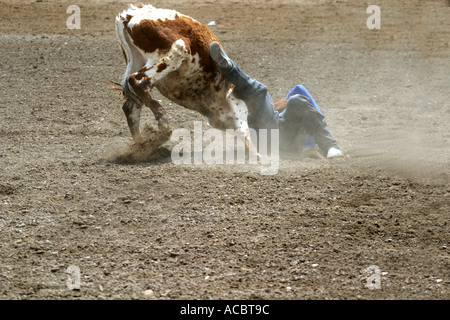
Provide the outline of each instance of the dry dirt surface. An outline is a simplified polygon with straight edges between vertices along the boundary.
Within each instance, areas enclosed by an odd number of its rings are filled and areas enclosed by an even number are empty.
[[[152,1],[155,6],[178,10],[206,24],[211,21],[221,22],[211,27],[229,54],[247,73],[266,84],[275,100],[281,98],[296,84],[304,84],[319,103],[346,156],[329,162],[313,150],[297,157],[282,158],[277,175],[261,175],[258,165],[175,165],[169,154],[175,142],[169,141],[152,153],[133,149],[120,98],[111,91],[107,78],[119,80],[126,67],[114,31],[115,16],[129,5],[127,1],[37,1],[1,0],[0,5],[0,262],[0,299],[31,299],[352,299],[449,299],[450,270],[449,225],[450,197],[449,173],[450,67],[450,7],[448,1],[376,1],[381,11],[381,29],[368,29],[367,1],[332,0],[312,1]],[[205,118],[168,101],[155,92],[166,108],[172,129],[183,128],[193,130],[194,122]],[[81,29],[67,29],[68,5],[78,5],[81,11]],[[147,125],[149,133],[157,126],[150,110],[143,110],[142,126]]]

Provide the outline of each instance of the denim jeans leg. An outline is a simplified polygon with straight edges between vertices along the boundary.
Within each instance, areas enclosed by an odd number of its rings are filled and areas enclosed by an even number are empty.
[[[328,127],[325,119],[323,115],[317,111],[306,96],[296,94],[289,98],[286,109],[280,114],[280,126],[287,135],[282,139],[295,139],[296,135],[302,130],[308,135],[312,136],[323,153],[326,154],[329,148],[334,147],[339,147],[336,140],[331,133]]]

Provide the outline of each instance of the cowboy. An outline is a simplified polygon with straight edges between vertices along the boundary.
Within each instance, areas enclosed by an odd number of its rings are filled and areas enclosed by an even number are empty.
[[[241,70],[237,64],[228,57],[217,41],[210,43],[210,56],[217,64],[221,72],[235,87],[233,92],[236,98],[243,100],[248,108],[248,125],[257,131],[261,129],[279,129],[282,150],[299,150],[300,146],[307,147],[317,145],[324,156],[329,159],[343,156],[343,153],[328,127],[324,117],[314,100],[304,87],[300,85],[293,88],[285,98],[274,103],[265,85],[250,77]],[[310,141],[304,141],[309,136]]]

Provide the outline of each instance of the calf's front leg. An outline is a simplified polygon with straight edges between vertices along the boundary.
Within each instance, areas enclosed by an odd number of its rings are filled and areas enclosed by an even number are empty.
[[[154,100],[151,96],[149,92],[150,77],[138,73],[138,74],[131,74],[128,80],[131,87],[133,91],[143,103],[146,106],[152,111],[157,121],[161,120],[167,122],[167,118],[165,109],[160,105],[158,101]],[[137,80],[137,76],[139,76],[140,80]]]
[[[137,142],[141,142],[141,138],[139,126],[140,121],[141,105],[131,99],[127,99],[124,104],[122,108],[125,114],[130,131],[134,141]]]

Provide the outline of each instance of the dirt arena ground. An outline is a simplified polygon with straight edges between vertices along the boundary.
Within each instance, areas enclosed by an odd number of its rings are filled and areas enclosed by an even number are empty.
[[[313,150],[306,155],[282,159],[278,175],[262,176],[257,165],[175,165],[170,158],[171,141],[154,154],[134,162],[114,161],[131,143],[120,97],[114,95],[106,78],[119,80],[126,67],[114,31],[114,17],[128,6],[128,1],[46,1],[0,0],[0,42],[0,151],[0,299],[409,299],[450,299],[450,272],[449,223],[450,201],[449,127],[450,113],[450,6],[448,1],[353,1],[347,0],[215,1],[153,1],[152,5],[178,10],[206,24],[212,20],[223,23],[211,27],[233,59],[249,74],[266,84],[275,100],[283,97],[296,83],[305,85],[321,107],[346,156],[330,162]],[[175,105],[156,93],[169,114],[171,127],[193,129],[193,121],[204,121],[203,117]],[[381,10],[381,30],[371,30],[366,27],[368,5],[377,3]],[[81,10],[81,29],[67,30],[68,5],[78,5]],[[80,290],[74,290],[67,282],[76,276],[68,267],[80,268]],[[156,125],[150,110],[144,110],[142,124]],[[379,288],[367,287],[369,276],[379,276]],[[371,266],[379,271],[371,273],[366,270]]]

